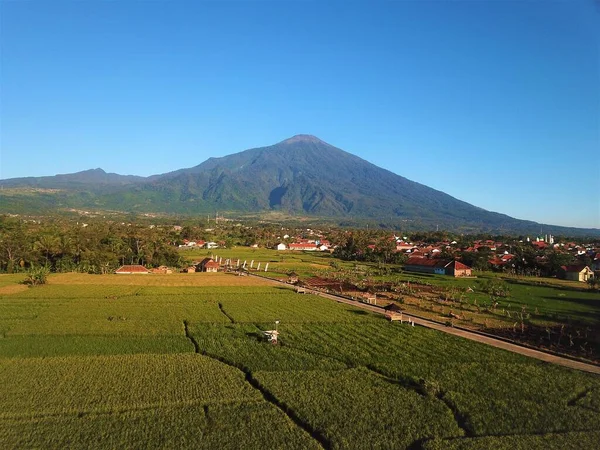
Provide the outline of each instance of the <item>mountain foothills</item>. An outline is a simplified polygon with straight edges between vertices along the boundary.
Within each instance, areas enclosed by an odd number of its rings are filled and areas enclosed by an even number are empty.
[[[406,228],[431,228],[437,226],[465,231],[539,232],[540,224],[484,210],[381,168],[309,135],[298,135],[271,146],[252,149],[220,158],[211,158],[197,166],[151,177],[124,176],[106,173],[100,168],[71,174],[0,180],[0,213],[40,213],[72,208],[147,213],[203,214],[221,211],[244,213],[259,213],[277,211],[293,216],[331,217],[344,221],[376,220],[378,224],[400,225]],[[600,234],[599,229],[580,229],[553,226],[550,231],[556,234]]]

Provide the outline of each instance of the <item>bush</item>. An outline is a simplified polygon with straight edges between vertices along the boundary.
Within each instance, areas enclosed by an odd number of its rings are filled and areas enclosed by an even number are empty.
[[[419,390],[425,395],[429,396],[436,397],[442,394],[442,389],[440,384],[438,381],[426,379],[420,379],[418,383],[419,385]]]
[[[42,285],[46,283],[48,275],[50,271],[47,267],[42,266],[40,267],[31,267],[27,273],[26,279],[23,282],[24,284],[32,286]]]
[[[510,297],[510,289],[507,283],[503,281],[495,279],[487,279],[481,283],[481,290],[493,296],[498,297]]]

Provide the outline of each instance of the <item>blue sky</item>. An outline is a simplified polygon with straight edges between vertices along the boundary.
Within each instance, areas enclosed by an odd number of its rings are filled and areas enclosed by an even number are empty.
[[[524,219],[566,226],[600,227],[600,3],[596,1],[406,1],[380,2],[240,1],[0,1],[1,122],[0,178],[51,175],[100,167],[111,173],[149,175],[194,166],[209,158],[276,143],[298,133],[311,134],[382,167],[483,208]]]

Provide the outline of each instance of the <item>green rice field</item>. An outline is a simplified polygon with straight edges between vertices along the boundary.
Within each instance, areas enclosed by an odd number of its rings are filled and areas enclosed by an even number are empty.
[[[600,448],[600,377],[549,364],[428,329],[389,322],[382,317],[317,296],[300,294],[252,277],[199,273],[154,276],[65,274],[51,275],[47,285],[24,289],[17,275],[0,276],[0,448],[160,448],[253,449],[262,448],[403,449],[595,449]],[[268,344],[262,331],[273,329],[278,319],[279,345]]]

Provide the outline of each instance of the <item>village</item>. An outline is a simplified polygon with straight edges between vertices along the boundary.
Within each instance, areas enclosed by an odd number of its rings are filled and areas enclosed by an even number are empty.
[[[270,248],[282,252],[328,252],[342,259],[377,262],[391,262],[401,264],[405,271],[436,274],[457,277],[472,277],[474,270],[498,272],[557,278],[591,284],[595,286],[600,276],[600,247],[598,243],[588,244],[580,242],[557,240],[555,236],[549,235],[534,238],[494,240],[493,239],[475,240],[464,246],[456,240],[444,240],[429,242],[422,240],[411,240],[407,237],[393,235],[362,241],[362,246],[356,244],[352,254],[348,255],[344,252],[344,243],[336,232],[337,242],[314,230],[306,229],[292,235],[273,236],[281,240]],[[225,242],[184,239],[182,243],[177,246],[181,249],[201,249],[214,250],[225,247]],[[183,270],[187,272],[213,272],[221,269],[221,264],[211,261],[205,260],[196,262]],[[249,244],[249,248],[261,248],[260,243]]]

